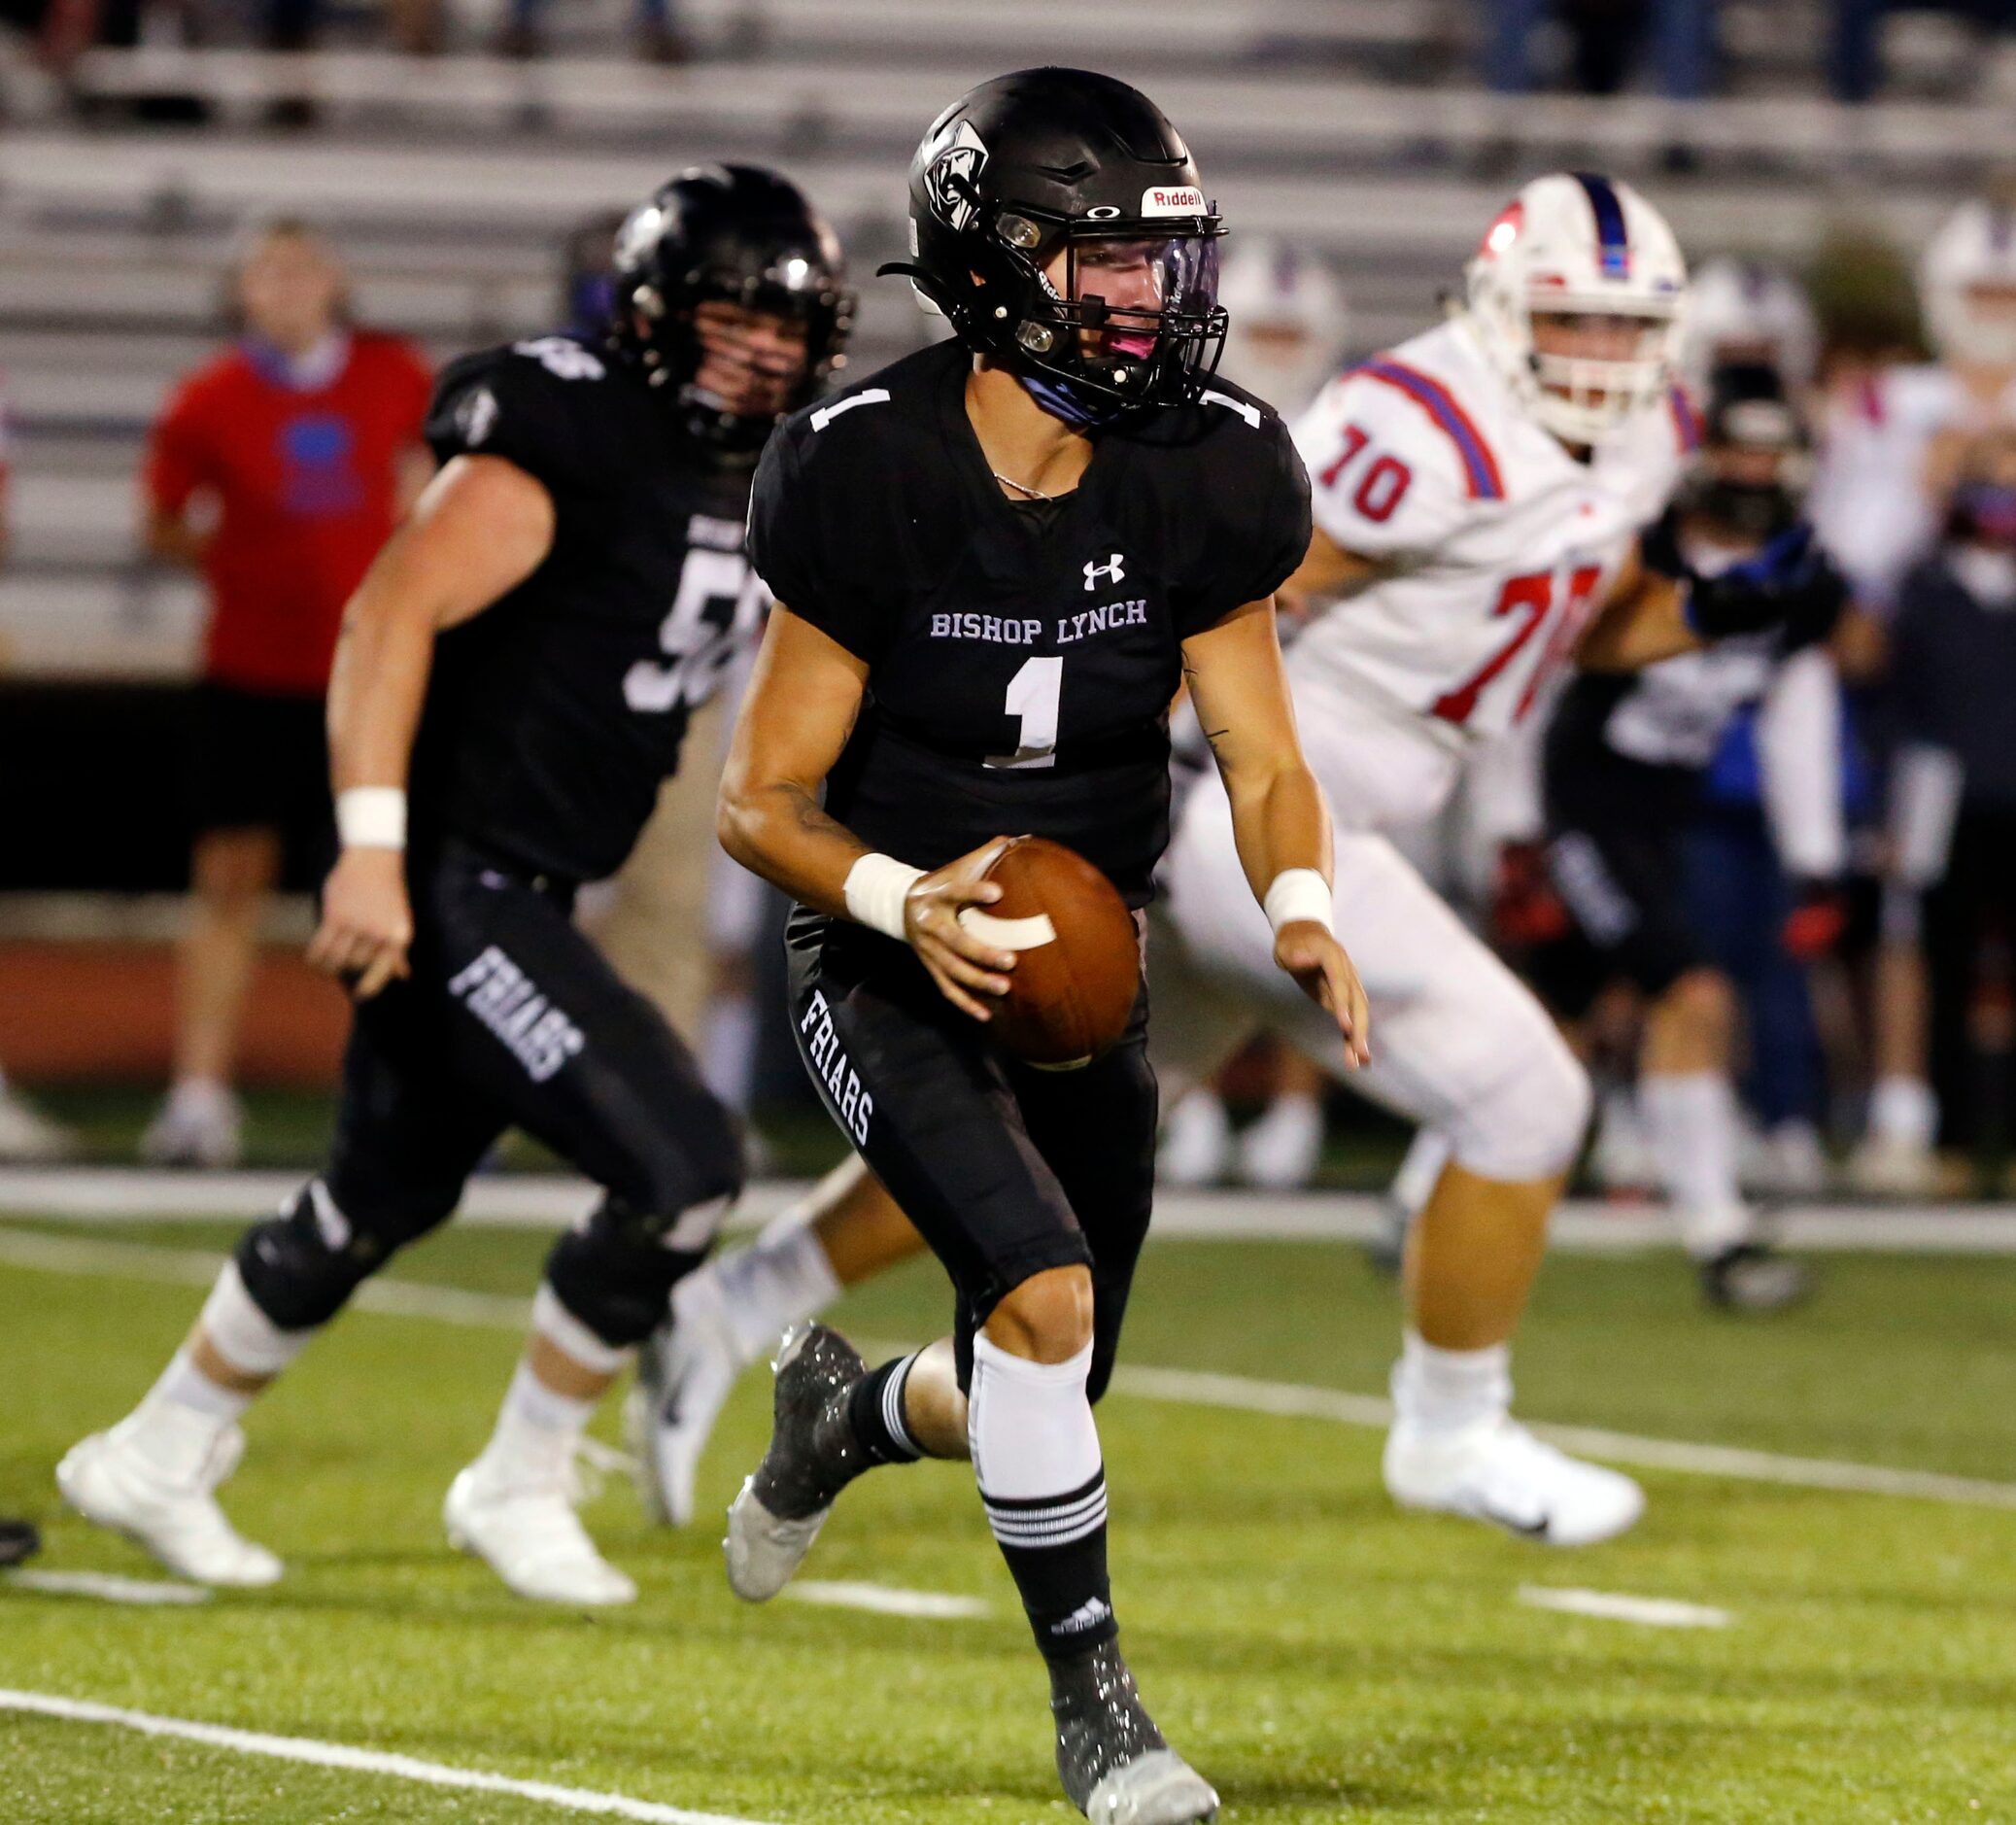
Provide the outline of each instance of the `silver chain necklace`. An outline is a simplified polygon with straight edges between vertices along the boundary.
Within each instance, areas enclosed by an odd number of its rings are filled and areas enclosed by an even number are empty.
[[[989,471],[994,480],[1015,491],[1027,499],[1036,500],[1050,501],[1054,497],[1041,490],[995,471]]]

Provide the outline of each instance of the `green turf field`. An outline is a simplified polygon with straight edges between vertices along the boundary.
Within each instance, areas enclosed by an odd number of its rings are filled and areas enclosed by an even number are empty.
[[[1132,1660],[1166,1730],[1222,1789],[1228,1821],[2016,1821],[2016,1511],[1653,1471],[1649,1519],[1625,1541],[1557,1556],[1456,1521],[1395,1516],[1378,1490],[1376,1431],[1115,1394],[1101,1415],[1113,1497],[1114,1589]],[[1041,1675],[963,1468],[933,1464],[876,1473],[845,1498],[805,1574],[985,1599],[991,1617],[931,1622],[784,1602],[752,1612],[726,1593],[713,1529],[655,1535],[619,1484],[592,1502],[590,1524],[645,1592],[635,1608],[589,1621],[522,1604],[443,1545],[436,1511],[450,1474],[479,1447],[517,1345],[509,1328],[354,1313],[253,1417],[249,1460],[225,1497],[240,1524],[290,1561],[278,1590],[187,1608],[138,1608],[0,1587],[0,1686],[375,1750],[780,1825],[998,1825],[1067,1817],[1049,1770]],[[2016,1261],[1829,1258],[1824,1299],[1789,1321],[1743,1326],[1698,1315],[1677,1258],[1579,1258],[1551,1263],[1521,1360],[1521,1405],[1532,1417],[1780,1453],[2016,1482]],[[6,1824],[562,1821],[555,1808],[0,1710],[0,1817]],[[49,1470],[65,1443],[125,1408],[183,1331],[200,1295],[189,1286],[0,1265],[0,1506],[49,1524],[43,1568],[158,1575],[139,1554],[55,1514]],[[1149,1250],[1128,1343],[1131,1362],[1377,1393],[1395,1330],[1391,1295],[1338,1246],[1169,1242]],[[515,1296],[533,1285],[541,1242],[526,1233],[451,1231],[400,1262],[401,1278]],[[1518,1600],[1526,1586],[1574,1586],[1723,1608],[1728,1627],[1673,1631],[1536,1609]],[[851,1302],[842,1322],[869,1336],[923,1338],[945,1303],[927,1264]],[[762,1446],[766,1387],[753,1377],[729,1412],[703,1493],[721,1504]],[[49,1232],[184,1250],[222,1247],[222,1225],[107,1225]]]

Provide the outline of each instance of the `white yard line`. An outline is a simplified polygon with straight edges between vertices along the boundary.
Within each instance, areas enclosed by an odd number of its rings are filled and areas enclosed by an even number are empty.
[[[504,1794],[576,1812],[643,1821],[648,1825],[767,1825],[758,1821],[535,1780],[528,1780],[311,1739],[283,1737],[174,1718],[47,1694],[0,1689],[0,1708],[75,1722],[113,1726],[154,1737],[178,1739],[234,1752],[398,1779],[443,1788]]]
[[[1565,1449],[1623,1463],[1737,1480],[2016,1510],[2016,1485],[1919,1470],[1795,1457],[1746,1448],[1655,1438],[1592,1428],[1533,1424],[1534,1431]],[[1384,1429],[1391,1421],[1391,1405],[1383,1396],[1204,1371],[1123,1364],[1113,1373],[1113,1391],[1129,1397]],[[0,1227],[0,1266],[208,1286],[224,1258],[204,1253],[95,1238],[58,1236]],[[520,1330],[530,1316],[529,1300],[381,1277],[365,1282],[353,1301],[363,1310],[412,1319]]]
[[[0,1167],[0,1217],[155,1220],[254,1217],[268,1213],[292,1196],[308,1175],[300,1172],[187,1172],[139,1169]],[[1788,1245],[1801,1250],[2016,1255],[2016,1204],[1886,1206],[1815,1204],[1783,1213],[1779,1230]],[[1360,1194],[1305,1193],[1285,1195],[1164,1190],[1157,1197],[1155,1231],[1161,1237],[1212,1240],[1363,1241],[1380,1232],[1378,1199]],[[474,1225],[556,1228],[572,1222],[591,1209],[598,1193],[582,1180],[563,1175],[499,1173],[473,1179],[458,1221]],[[1563,1206],[1551,1226],[1554,1243],[1566,1250],[1603,1253],[1677,1247],[1672,1226],[1658,1211],[1578,1199]],[[803,1182],[768,1181],[753,1185],[739,1203],[731,1227],[751,1227],[766,1222],[810,1188]]]
[[[990,1605],[982,1600],[955,1595],[912,1590],[867,1582],[816,1580],[794,1580],[781,1594],[789,1600],[817,1605],[857,1609],[880,1614],[926,1619],[984,1619],[993,1613]]]
[[[0,1589],[12,1587],[41,1594],[85,1597],[120,1604],[144,1606],[195,1606],[209,1601],[212,1593],[203,1587],[188,1583],[132,1579],[113,1574],[84,1571],[67,1572],[43,1569],[20,1569],[0,1572]]]
[[[1724,1629],[1733,1620],[1728,1610],[1665,1599],[1649,1598],[1570,1587],[1525,1586],[1519,1587],[1518,1601],[1538,1608],[1644,1626],[1674,1629]]]

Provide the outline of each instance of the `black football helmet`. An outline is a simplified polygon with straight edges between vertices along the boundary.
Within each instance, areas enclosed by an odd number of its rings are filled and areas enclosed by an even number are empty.
[[[1227,316],[1216,300],[1218,240],[1225,230],[1180,136],[1150,100],[1127,85],[1096,73],[1054,67],[1019,71],[980,85],[945,110],[930,127],[911,163],[908,182],[912,259],[879,269],[905,275],[968,347],[1013,366],[1046,404],[1077,423],[1095,422],[1130,408],[1182,404],[1194,398],[1221,354]],[[1045,271],[1062,252],[1060,282]]]
[[[1700,450],[1680,498],[1683,507],[1715,521],[1743,537],[1765,541],[1796,523],[1801,513],[1813,467],[1810,433],[1804,416],[1775,367],[1760,362],[1739,362],[1718,365],[1710,376]]]
[[[839,365],[854,308],[837,236],[796,186],[774,171],[752,165],[709,164],[682,170],[625,219],[615,238],[610,335],[617,348],[646,368],[652,385],[671,388],[690,431],[727,456],[753,458],[780,418],[817,396]],[[806,332],[806,368],[781,411],[753,417],[732,413],[695,385],[702,355],[694,317],[696,307],[714,299],[802,322]]]

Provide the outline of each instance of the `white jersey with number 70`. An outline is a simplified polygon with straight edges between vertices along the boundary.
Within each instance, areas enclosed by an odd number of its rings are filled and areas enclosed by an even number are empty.
[[[1582,461],[1524,412],[1457,317],[1352,368],[1328,385],[1292,428],[1312,481],[1315,524],[1337,545],[1381,567],[1376,581],[1326,611],[1290,648],[1287,665],[1301,701],[1325,688],[1413,713],[1454,747],[1507,733],[1528,715],[1611,587],[1641,530],[1660,514],[1698,437],[1694,413],[1680,391],[1623,423]],[[1323,707],[1304,701],[1303,722]]]

